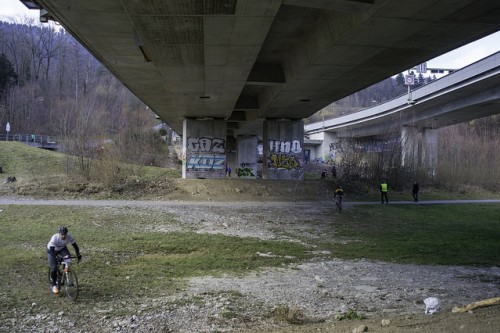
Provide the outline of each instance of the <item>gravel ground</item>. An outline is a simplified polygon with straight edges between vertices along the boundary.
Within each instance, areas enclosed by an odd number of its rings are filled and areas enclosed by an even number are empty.
[[[186,288],[173,295],[141,300],[136,299],[116,304],[100,304],[90,313],[81,313],[81,320],[71,321],[64,316],[64,310],[56,312],[32,304],[24,309],[13,309],[9,319],[0,323],[1,332],[223,332],[311,332],[315,331],[330,332],[398,332],[414,331],[429,332],[498,332],[500,323],[499,306],[492,307],[460,315],[451,313],[451,308],[500,295],[500,267],[476,268],[472,267],[405,265],[364,260],[332,260],[330,254],[317,251],[311,261],[284,267],[267,269],[240,277],[197,277],[189,280]],[[72,200],[56,201],[7,199],[0,199],[0,204],[96,205],[100,206],[148,208],[175,214],[180,222],[176,225],[155,226],[155,231],[166,232],[173,230],[193,230],[200,233],[218,233],[243,237],[255,237],[268,240],[284,240],[305,243],[311,242],[328,232],[332,233],[330,208],[327,202],[207,202],[95,201]],[[441,301],[441,311],[434,315],[424,315],[426,297],[438,297]],[[275,312],[282,309],[305,324],[293,325],[276,319]],[[349,313],[350,308],[366,320],[340,320]],[[125,313],[120,317],[106,315],[118,307]],[[261,253],[263,257],[273,253]]]

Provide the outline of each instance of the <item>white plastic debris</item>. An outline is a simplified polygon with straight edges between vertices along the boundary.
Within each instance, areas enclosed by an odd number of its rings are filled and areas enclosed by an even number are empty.
[[[440,309],[440,301],[438,298],[434,297],[429,297],[423,300],[426,306],[425,310],[425,314],[432,314],[437,313]]]

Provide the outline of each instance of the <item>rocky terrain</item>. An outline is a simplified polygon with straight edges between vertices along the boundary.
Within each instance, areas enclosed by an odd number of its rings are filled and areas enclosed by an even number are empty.
[[[488,268],[408,265],[360,260],[331,259],[330,254],[318,251],[310,261],[251,273],[244,276],[198,277],[188,280],[186,287],[173,295],[163,295],[150,299],[133,299],[114,302],[98,303],[92,311],[80,311],[78,304],[47,307],[34,303],[15,309],[0,309],[9,312],[0,323],[0,332],[364,332],[498,332],[500,325],[500,305],[484,308],[461,314],[450,313],[452,308],[488,298],[500,296],[500,267]],[[214,195],[219,192],[212,187],[203,187],[193,182],[191,188],[182,188],[183,193],[191,193],[190,201],[158,201],[24,200],[30,204],[93,205],[151,209],[175,214],[181,223],[156,227],[155,231],[182,230],[297,242],[312,241],[331,229],[331,209],[329,202],[323,200],[286,202],[275,200],[260,200],[272,191],[261,186],[255,201],[228,201],[226,190],[220,190],[221,198]],[[424,314],[425,306],[423,299],[436,296],[441,302],[441,310],[433,315]],[[23,203],[20,199],[3,198],[0,203]],[[233,194],[256,191],[242,188],[240,192],[233,189]],[[298,189],[283,189],[285,195]],[[262,256],[272,256],[272,253],[258,253]],[[312,221],[307,227],[301,221]],[[192,199],[197,196],[204,198],[198,201]]]

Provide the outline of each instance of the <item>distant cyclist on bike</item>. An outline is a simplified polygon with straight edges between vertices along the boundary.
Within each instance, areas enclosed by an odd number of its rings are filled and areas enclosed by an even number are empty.
[[[59,291],[56,284],[57,272],[56,273],[57,267],[57,255],[66,256],[71,255],[66,245],[69,244],[68,243],[72,245],[77,255],[78,261],[80,261],[81,257],[78,246],[73,236],[69,233],[67,227],[62,226],[58,229],[58,233],[54,234],[47,245],[48,260],[50,269],[50,273],[51,287],[53,293],[58,293]]]
[[[338,196],[339,200],[339,204],[342,204],[343,199],[344,195],[344,193],[341,187],[342,186],[337,186],[337,187],[334,194],[334,201]]]

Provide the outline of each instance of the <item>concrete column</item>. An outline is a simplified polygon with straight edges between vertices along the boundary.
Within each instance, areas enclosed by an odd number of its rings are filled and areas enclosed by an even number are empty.
[[[335,132],[318,132],[320,133],[311,134],[309,137],[312,142],[318,141],[322,143],[314,146],[309,145],[309,149],[311,149],[311,161],[317,159],[321,159],[326,162],[327,161],[335,161],[338,155],[337,153],[338,147],[339,149],[340,140]]]
[[[417,127],[403,126],[401,133],[401,147],[402,151],[401,158],[401,165],[409,168],[416,169],[419,165],[419,157],[421,154],[421,135],[420,135]]]
[[[431,176],[435,176],[437,169],[437,163],[438,155],[437,157],[438,143],[438,133],[436,129],[424,128],[422,135],[423,144],[422,155],[422,166],[429,172]]]
[[[258,140],[257,136],[237,136],[237,149],[238,163],[236,171],[236,175],[241,178],[253,179],[257,179],[257,166],[258,150],[257,148],[258,144]]]
[[[265,120],[263,127],[263,166],[262,174],[263,178],[274,179],[298,179],[302,173],[302,167],[304,163],[303,145],[304,143],[304,125],[302,120]]]
[[[325,135],[322,147],[322,156],[325,161],[326,162],[333,161],[333,163],[336,159],[337,155],[337,151],[339,148],[340,141],[338,138],[336,133],[329,132],[325,132]]]
[[[321,150],[324,142],[324,133],[326,132],[320,132],[318,133],[310,134],[307,139],[304,140],[304,149],[308,149],[310,152],[309,158],[309,162],[311,162],[323,155],[322,154]]]
[[[220,178],[225,177],[226,151],[227,144],[226,141],[226,122],[221,119],[208,120],[184,119],[183,126],[183,154],[182,177],[187,179],[196,178]]]

